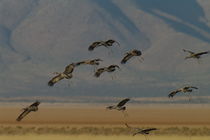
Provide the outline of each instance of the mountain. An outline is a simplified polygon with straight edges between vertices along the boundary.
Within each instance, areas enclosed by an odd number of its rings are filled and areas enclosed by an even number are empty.
[[[133,0],[129,1],[125,0],[118,1],[118,0],[48,0],[0,0],[0,79],[0,97],[46,96],[115,96],[119,97],[123,96],[130,97],[159,97],[166,96],[172,90],[187,85],[199,86],[198,94],[203,96],[208,95],[209,87],[210,56],[206,55],[200,60],[183,60],[186,55],[181,49],[188,49],[194,51],[203,51],[210,50],[209,46],[210,40],[210,2],[207,0],[191,0],[187,1],[179,0]],[[75,70],[72,80],[66,81],[65,79],[51,88],[47,87],[47,83],[53,75],[52,73],[58,71],[63,71],[64,67],[68,64],[86,59],[99,58],[103,59],[102,66],[106,66],[110,64],[119,64],[125,52],[133,49],[138,49],[143,51],[144,62],[139,62],[137,58],[130,61],[125,65],[120,65],[121,71],[112,74],[113,80],[109,74],[104,74],[98,79],[93,76],[93,68],[89,66],[83,66]],[[120,48],[113,46],[111,50],[106,48],[98,48],[90,53],[87,48],[93,41],[114,39],[120,42]]]

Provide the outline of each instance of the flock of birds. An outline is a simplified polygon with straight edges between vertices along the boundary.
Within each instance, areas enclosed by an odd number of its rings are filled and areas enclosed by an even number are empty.
[[[52,87],[53,86],[61,80],[64,79],[71,79],[73,76],[74,69],[82,65],[91,65],[96,67],[96,66],[100,65],[101,59],[97,58],[97,59],[81,61],[80,62],[72,63],[66,66],[63,72],[55,72],[53,73],[57,75],[48,81],[48,86]],[[110,39],[106,41],[98,41],[94,42],[89,46],[88,50],[91,51],[101,46],[108,48],[117,44],[117,46],[120,46],[120,43],[114,40]],[[40,103],[41,102],[37,101],[25,108],[23,108],[23,112],[18,116],[17,121],[21,121],[25,116],[31,112],[34,112],[38,111],[38,107]],[[102,67],[95,70],[94,68],[94,77],[99,78],[102,73],[106,72],[110,73],[115,71],[121,68],[117,65],[112,64],[112,65],[106,67]],[[126,53],[124,57],[122,59],[120,64],[124,64],[133,57],[137,56],[141,58],[141,60],[145,60],[142,56],[142,52],[139,50],[135,49]],[[117,104],[106,107],[106,109],[111,110],[115,109],[116,110],[124,112],[126,108],[125,104],[131,99],[127,98],[121,101]],[[168,96],[169,98],[173,98],[176,94],[180,92],[185,93],[189,93],[193,91],[193,89],[198,89],[197,87],[191,86],[187,86],[175,90],[171,92]],[[145,129],[135,128],[130,126],[126,123],[125,122],[126,127],[137,131],[132,135],[134,136],[138,134],[142,134],[146,136],[148,134],[152,131],[157,130],[157,128],[151,128]],[[189,59],[192,58],[196,59],[200,59],[202,55],[210,53],[210,51],[201,52],[197,53],[187,50],[183,49],[183,51],[189,53],[189,56],[185,57],[185,59]]]

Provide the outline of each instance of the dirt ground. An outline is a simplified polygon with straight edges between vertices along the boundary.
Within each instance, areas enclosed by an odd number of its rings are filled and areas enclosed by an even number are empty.
[[[21,109],[25,106],[24,102],[23,104],[15,106],[4,106],[0,107],[1,116],[0,119],[0,124],[59,124],[78,125],[82,124],[83,125],[87,124],[88,125],[120,125],[126,123],[134,125],[201,125],[201,126],[205,125],[210,126],[210,107],[201,105],[158,105],[142,105],[128,106],[126,112],[124,113],[114,110],[106,110],[103,105],[67,105],[63,106],[51,105],[40,105],[39,111],[31,113],[27,116],[20,122],[16,122],[17,116],[21,113]]]

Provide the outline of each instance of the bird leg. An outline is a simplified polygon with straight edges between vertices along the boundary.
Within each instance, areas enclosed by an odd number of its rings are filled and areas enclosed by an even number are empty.
[[[142,63],[142,61],[139,57],[137,58],[140,63]]]
[[[198,64],[201,64],[202,62],[202,60],[201,59],[197,59]]]
[[[68,87],[72,87],[73,86],[73,82],[70,80],[68,80]]]
[[[94,74],[96,72],[97,68],[98,67],[94,65],[93,68],[94,66]]]
[[[122,114],[125,116],[123,117],[128,117],[128,113],[126,111],[122,111]]]
[[[58,72],[54,72],[51,74],[56,75],[61,74]]]
[[[113,53],[113,52],[112,48],[107,48],[109,49],[108,54],[108,55],[112,55]]]
[[[191,95],[192,94],[188,94],[189,102],[192,100]]]
[[[115,77],[111,76],[112,80],[114,80],[114,78]]]
[[[144,134],[145,139],[148,140],[147,136],[145,135]]]
[[[144,59],[141,55],[140,57],[142,60],[143,62]]]

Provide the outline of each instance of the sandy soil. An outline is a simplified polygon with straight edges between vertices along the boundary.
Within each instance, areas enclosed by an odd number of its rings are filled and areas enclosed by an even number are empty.
[[[0,120],[0,124],[65,124],[80,125],[78,124],[98,125],[102,124],[103,125],[118,125],[123,124],[126,122],[130,124],[143,125],[210,125],[210,107],[198,106],[184,106],[179,105],[167,106],[168,105],[160,106],[155,105],[151,106],[146,105],[142,106],[129,106],[126,113],[122,113],[118,111],[111,110],[106,110],[104,106],[87,106],[89,105],[81,106],[61,106],[41,105],[38,112],[32,112],[27,116],[20,122],[15,121],[17,116],[21,113],[21,108],[24,106],[4,106],[0,108],[1,115]]]

